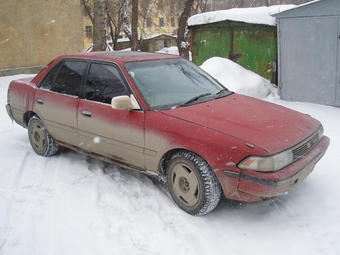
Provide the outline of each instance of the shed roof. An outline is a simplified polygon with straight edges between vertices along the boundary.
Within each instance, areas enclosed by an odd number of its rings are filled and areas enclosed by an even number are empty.
[[[217,11],[204,13],[195,15],[189,18],[188,22],[188,26],[194,26],[212,23],[228,20],[248,23],[255,24],[259,24],[275,26],[276,25],[275,18],[272,14],[284,11],[290,9],[295,8],[297,5],[274,5],[276,6],[264,7],[242,8],[235,8],[227,10]]]
[[[277,18],[301,17],[327,16],[331,16],[340,15],[340,1],[338,0],[316,0],[302,5],[300,5],[296,8],[284,11],[273,15]]]
[[[174,36],[163,34],[155,34],[151,35],[145,35],[141,38],[144,40],[147,40],[159,38],[176,38],[176,36]],[[128,42],[130,41],[129,38],[120,38],[119,37],[118,42]],[[139,38],[140,40],[140,37]],[[112,43],[112,40],[111,41]]]

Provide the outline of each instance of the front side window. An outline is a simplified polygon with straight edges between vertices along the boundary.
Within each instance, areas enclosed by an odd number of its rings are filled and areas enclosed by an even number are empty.
[[[59,93],[75,96],[79,96],[80,89],[82,84],[84,73],[87,66],[87,61],[67,60],[66,61],[58,63],[47,75],[44,79],[40,86],[40,88],[48,90]]]
[[[87,80],[86,85],[85,98],[88,100],[95,101],[103,103],[111,104],[112,98],[117,96],[124,95],[128,95],[130,94],[127,88],[124,83],[122,78],[118,70],[115,66],[106,64],[98,63],[92,63],[90,69]]]

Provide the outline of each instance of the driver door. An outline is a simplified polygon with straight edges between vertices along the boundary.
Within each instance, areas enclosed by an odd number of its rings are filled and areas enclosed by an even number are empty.
[[[114,110],[111,106],[111,99],[116,96],[123,95],[130,95],[131,93],[117,66],[99,62],[93,62],[90,66],[85,89],[85,98],[80,100],[78,108],[78,130],[80,145],[82,149],[107,157],[121,164],[144,170],[144,112],[140,111],[118,110]]]

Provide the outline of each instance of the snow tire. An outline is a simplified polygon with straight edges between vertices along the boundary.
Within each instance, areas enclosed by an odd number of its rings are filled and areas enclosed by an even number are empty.
[[[198,216],[204,215],[212,211],[219,203],[221,196],[221,186],[215,174],[206,161],[195,153],[187,151],[179,151],[172,156],[167,169],[167,182],[171,196],[176,204],[183,210],[191,215]]]
[[[29,120],[28,127],[28,135],[30,143],[33,149],[37,154],[45,157],[49,157],[57,153],[59,149],[59,145],[56,143],[47,130],[45,126],[41,120],[38,116],[34,116]]]

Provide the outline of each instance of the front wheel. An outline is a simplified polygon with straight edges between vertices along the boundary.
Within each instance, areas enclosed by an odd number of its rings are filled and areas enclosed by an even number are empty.
[[[40,118],[36,116],[34,116],[29,120],[28,127],[28,134],[30,143],[34,151],[39,155],[47,157],[51,156],[57,153],[59,146],[54,140],[48,132],[46,128]]]
[[[197,216],[206,214],[212,211],[216,207],[220,200],[221,196],[221,186],[215,174],[206,161],[194,153],[186,151],[179,151],[172,156],[168,166],[167,177],[167,181],[170,193],[174,201],[181,209],[190,214]]]

